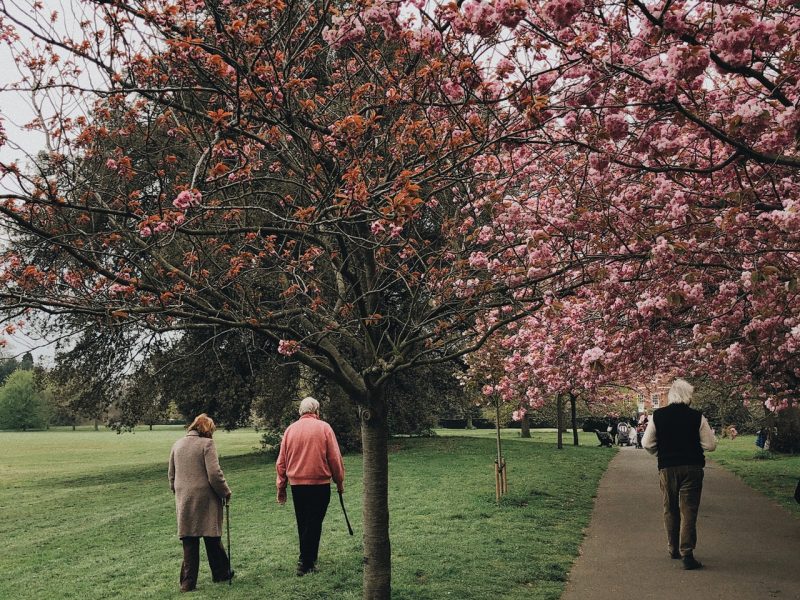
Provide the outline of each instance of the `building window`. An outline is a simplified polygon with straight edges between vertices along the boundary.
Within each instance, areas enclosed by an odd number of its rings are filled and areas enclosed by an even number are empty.
[[[651,400],[652,406],[654,410],[659,408],[660,399],[660,395],[656,393],[652,394],[651,395]]]

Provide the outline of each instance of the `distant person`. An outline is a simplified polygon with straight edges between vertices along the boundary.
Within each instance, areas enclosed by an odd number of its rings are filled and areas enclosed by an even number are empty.
[[[652,454],[657,455],[660,481],[664,506],[664,520],[670,556],[675,559],[682,558],[684,570],[700,569],[703,565],[693,557],[697,541],[696,522],[701,496],[705,462],[704,451],[714,451],[718,442],[706,419],[700,411],[690,408],[694,387],[685,380],[676,378],[668,393],[669,405],[654,412],[642,440],[643,447]]]
[[[644,413],[640,415],[638,423],[636,427],[636,448],[641,449],[642,447],[642,440],[647,427],[649,422],[648,414]]]
[[[757,432],[755,443],[758,447],[764,449],[765,443],[767,437],[767,433],[766,428],[760,428]]]
[[[231,493],[219,464],[217,453],[212,438],[216,428],[213,420],[205,414],[200,414],[189,426],[185,436],[174,443],[170,454],[168,474],[171,490],[175,495],[178,529],[178,535],[182,542],[184,555],[180,575],[180,588],[183,593],[196,589],[199,566],[199,539],[203,538],[214,582],[229,581],[235,573],[231,570],[229,560],[221,541],[223,512],[223,501],[230,501]]]
[[[613,444],[616,444],[617,437],[618,431],[618,420],[612,417],[609,417],[609,424],[607,428],[607,432],[611,437]]]
[[[330,480],[335,482],[340,493],[344,491],[344,467],[339,447],[333,429],[319,417],[319,402],[311,397],[305,397],[299,407],[300,418],[285,430],[276,464],[277,478],[277,502],[285,505],[287,482],[291,485],[293,502],[298,531],[300,551],[296,574],[302,576],[315,570],[323,522],[330,500]]]

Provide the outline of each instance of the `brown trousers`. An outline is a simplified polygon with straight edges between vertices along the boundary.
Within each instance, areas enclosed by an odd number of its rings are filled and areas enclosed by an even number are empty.
[[[200,537],[182,537],[183,549],[183,561],[180,574],[181,591],[189,591],[195,589],[197,582],[199,567],[199,559]],[[212,575],[212,580],[217,582],[229,580],[229,562],[228,557],[219,537],[203,537],[207,556]]]
[[[668,543],[668,549],[671,554],[678,553],[682,556],[692,555],[697,541],[696,523],[701,496],[704,472],[702,467],[698,465],[685,465],[659,469],[660,483],[663,497],[664,515],[664,521]]]

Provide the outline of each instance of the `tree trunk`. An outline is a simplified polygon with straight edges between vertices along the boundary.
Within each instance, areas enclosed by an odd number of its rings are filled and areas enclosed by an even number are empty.
[[[76,425],[74,422],[72,425],[72,431],[76,431]]]
[[[466,421],[466,429],[470,430],[474,429],[473,420],[471,413],[471,412],[467,414]]]
[[[152,431],[153,429],[153,424],[151,424],[153,423],[149,424],[149,430]]]
[[[95,431],[99,431],[98,419],[95,419],[94,422],[94,429]]]
[[[556,397],[557,411],[557,449],[563,449],[563,431],[564,427],[563,418],[563,396],[560,392]]]
[[[521,438],[531,438],[530,425],[530,419],[528,413],[526,412],[521,421]]]
[[[388,488],[388,419],[386,401],[381,392],[377,392],[370,398],[369,407],[361,410],[361,425],[363,456],[363,600],[388,600],[391,596],[391,558],[389,533]]]
[[[576,401],[577,399],[575,394],[570,393],[571,422],[573,433],[573,445],[578,447],[579,443],[576,410]]]

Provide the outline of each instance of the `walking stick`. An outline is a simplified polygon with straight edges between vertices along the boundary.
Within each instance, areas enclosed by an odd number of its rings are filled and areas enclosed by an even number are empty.
[[[227,543],[228,557],[229,573],[228,571],[229,579],[229,586],[232,586],[233,572],[231,568],[231,549],[230,526],[229,509],[230,505],[230,501],[226,499],[225,504],[226,521],[227,537]]]
[[[345,519],[349,533],[353,537],[354,533],[348,518],[345,507],[343,499],[343,495],[340,490],[339,493],[340,502]]]

